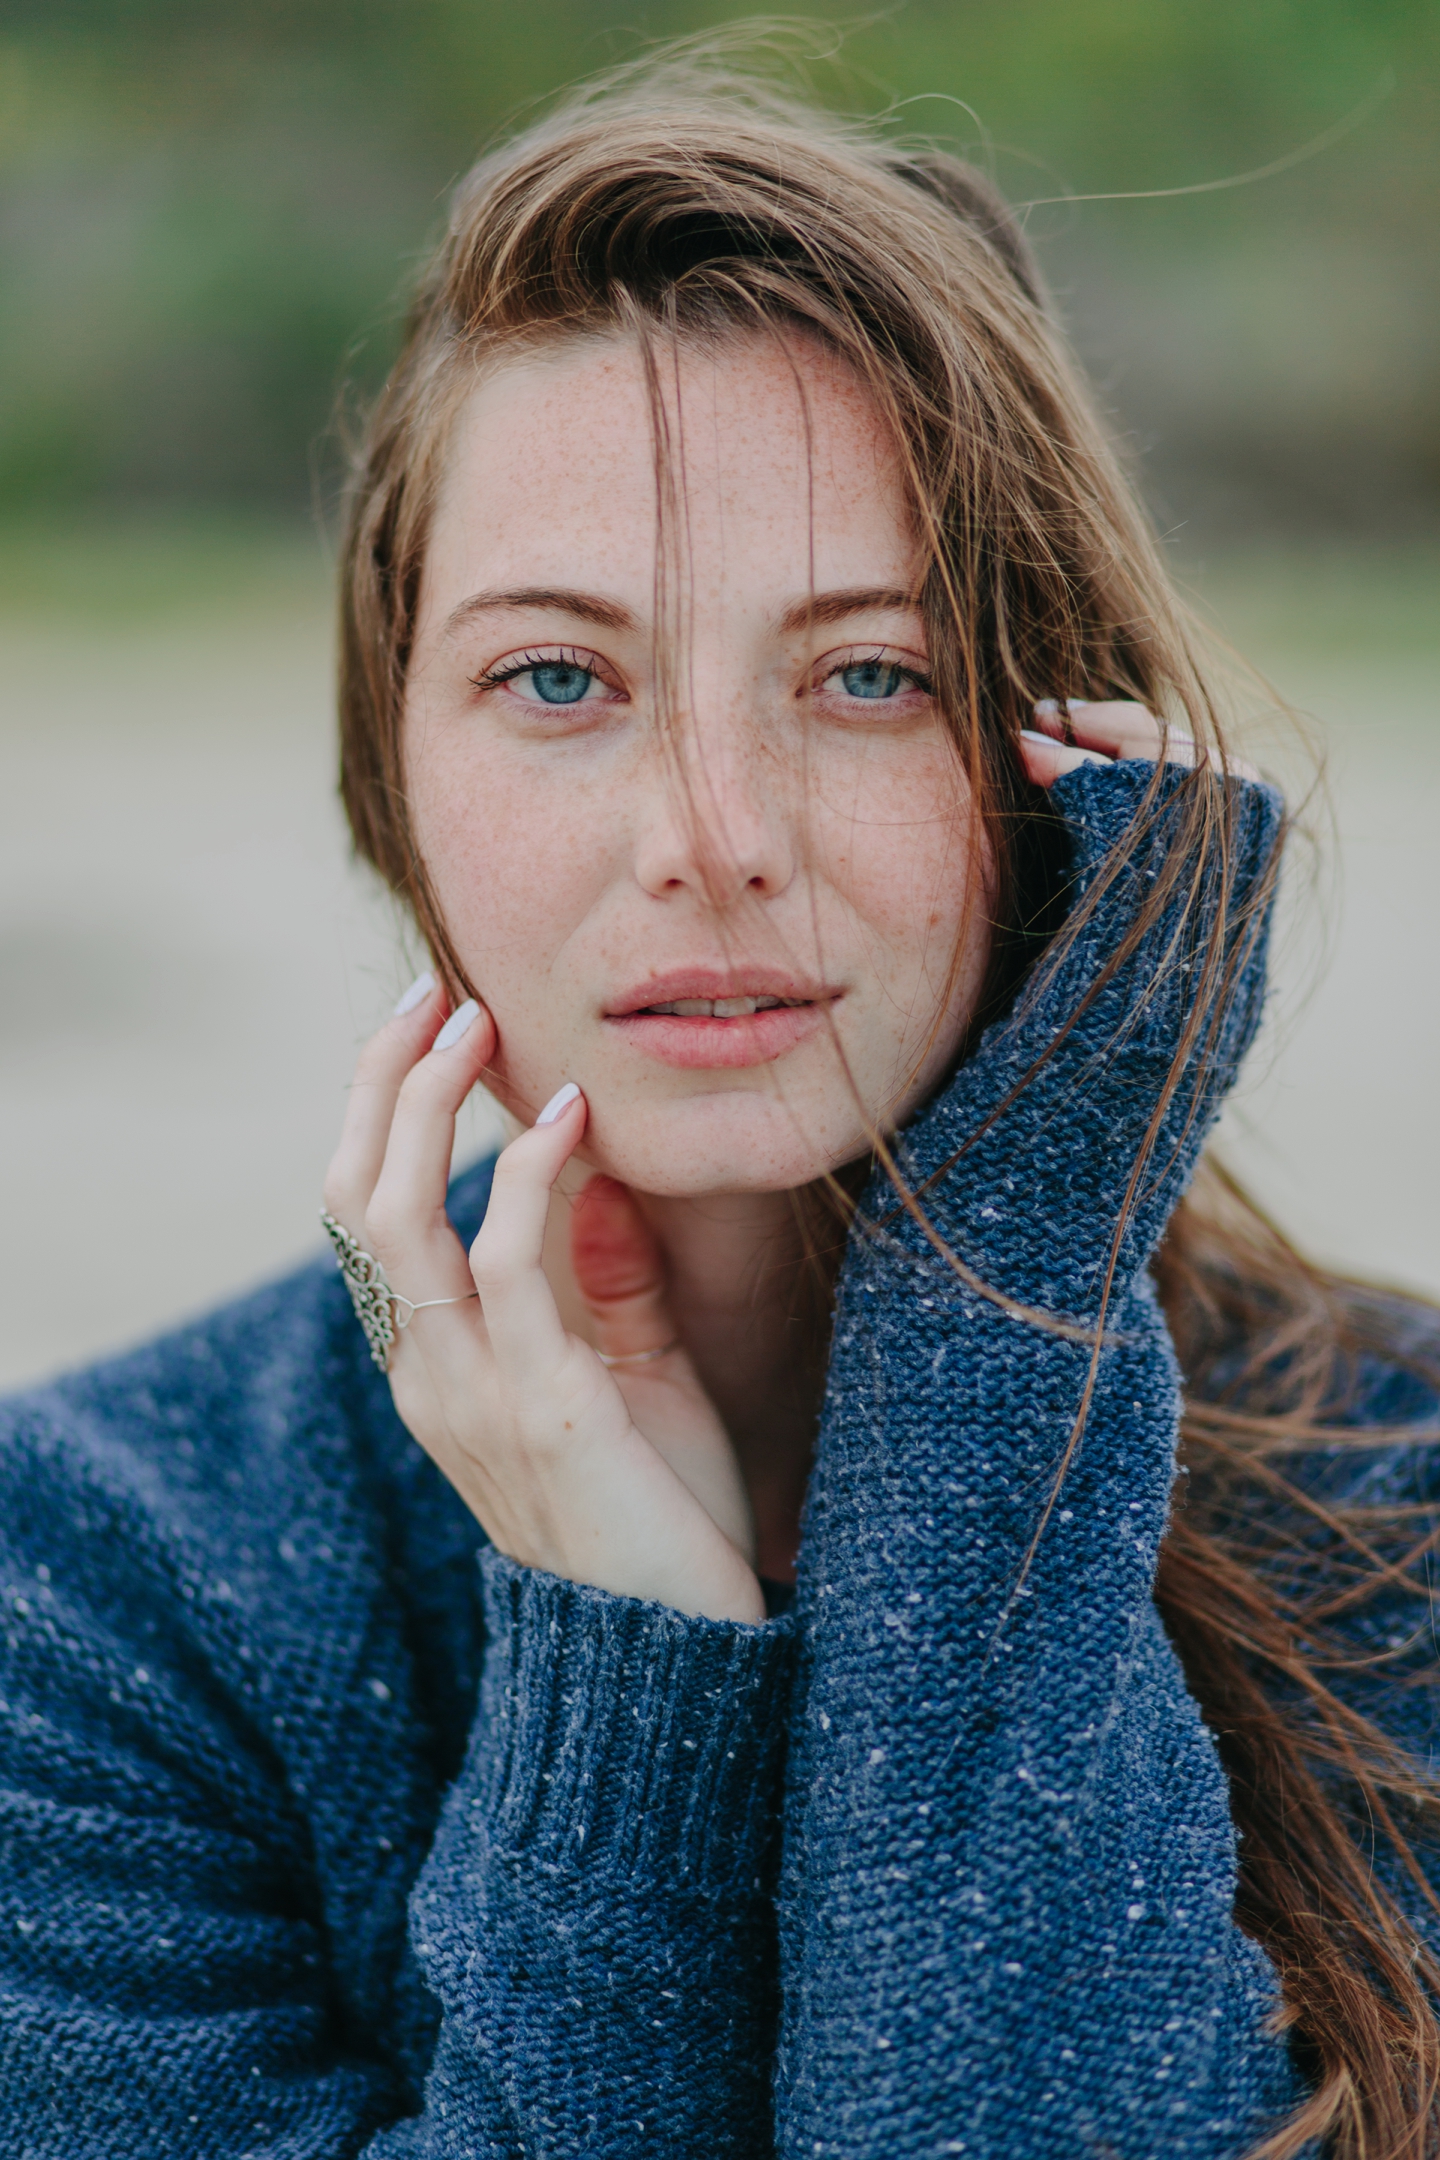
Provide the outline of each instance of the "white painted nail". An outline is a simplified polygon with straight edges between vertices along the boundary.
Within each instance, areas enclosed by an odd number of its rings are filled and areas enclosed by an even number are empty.
[[[415,1010],[431,995],[436,987],[436,979],[433,973],[428,970],[422,972],[400,998],[394,1008],[394,1016],[403,1017]]]
[[[1086,709],[1090,701],[1076,698],[1067,698],[1065,702],[1067,711],[1072,713]]]
[[[547,1126],[555,1123],[573,1101],[579,1097],[580,1089],[575,1083],[566,1082],[555,1094],[540,1112],[536,1120],[536,1126]]]
[[[1053,698],[1046,698],[1035,702],[1033,709],[1036,715],[1058,718],[1059,714],[1059,705],[1057,700]]]
[[[1057,739],[1045,733],[1036,730],[1026,729],[1021,729],[1019,733],[1022,740],[1042,745],[1052,749],[1059,749],[1064,747]]]
[[[436,1050],[443,1050],[453,1046],[463,1038],[478,1015],[480,1008],[475,1000],[471,999],[464,1002],[449,1018],[439,1032],[432,1047]]]

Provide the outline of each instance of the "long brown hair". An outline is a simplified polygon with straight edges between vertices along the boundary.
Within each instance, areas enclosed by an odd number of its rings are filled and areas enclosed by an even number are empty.
[[[408,902],[452,988],[470,990],[409,823],[401,750],[404,687],[431,513],[451,421],[484,361],[525,347],[581,336],[631,336],[642,344],[803,333],[842,357],[868,387],[899,448],[922,542],[935,692],[995,851],[994,957],[980,1018],[997,1009],[1054,931],[1046,819],[1020,768],[1014,739],[1039,696],[1137,699],[1209,748],[1213,765],[1185,787],[1177,842],[1134,936],[1164,907],[1193,901],[1230,848],[1221,710],[1202,640],[1177,603],[1151,535],[1047,309],[1037,272],[1012,218],[985,177],[955,159],[831,117],[689,51],[609,79],[484,159],[456,190],[447,232],[414,300],[405,347],[358,446],[345,543],[342,631],[342,790],[357,848]],[[1259,2151],[1279,2160],[1320,2136],[1348,2160],[1435,2152],[1440,2108],[1439,1966],[1367,1858],[1367,1835],[1388,1840],[1402,1875],[1433,1908],[1413,1847],[1435,1820],[1436,1786],[1335,1688],[1346,1617],[1373,1594],[1423,1597],[1430,1528],[1399,1510],[1344,1508],[1309,1499],[1284,1466],[1297,1450],[1337,1440],[1347,1371],[1392,1334],[1383,1301],[1317,1273],[1210,1166],[1173,1219],[1155,1269],[1187,1381],[1182,1479],[1159,1570],[1156,1599],[1228,1769],[1241,1859],[1236,1915],[1277,1963],[1287,2021],[1314,2074],[1315,2097]],[[1200,967],[1217,970],[1229,930],[1222,909]]]

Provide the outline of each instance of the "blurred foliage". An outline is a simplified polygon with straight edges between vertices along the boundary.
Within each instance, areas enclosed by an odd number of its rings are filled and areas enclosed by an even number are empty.
[[[727,24],[736,11],[670,0],[622,14],[595,0],[226,0],[0,0],[0,507],[138,503],[278,509],[329,491],[326,427],[342,371],[373,383],[391,355],[407,278],[437,226],[447,186],[489,138],[568,82],[637,55],[652,40]],[[1440,501],[1440,313],[1433,236],[1440,124],[1440,11],[1428,0],[950,0],[915,0],[845,28],[809,72],[820,95],[980,155],[1029,215],[1058,298],[1121,431],[1142,454],[1161,522],[1221,533],[1433,530]],[[1047,199],[1193,187],[1261,167],[1320,136],[1382,86],[1370,114],[1320,154],[1252,185],[1145,200],[1059,203]]]

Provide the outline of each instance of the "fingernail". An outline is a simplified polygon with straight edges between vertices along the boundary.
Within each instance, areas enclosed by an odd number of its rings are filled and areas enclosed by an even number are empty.
[[[412,1012],[430,996],[436,987],[436,979],[431,971],[422,972],[400,998],[394,1008],[394,1016],[402,1017]]]
[[[536,1126],[547,1126],[553,1124],[582,1092],[576,1084],[568,1082],[561,1087],[540,1112],[536,1120]]]
[[[1057,699],[1047,698],[1035,702],[1033,708],[1036,715],[1055,718],[1059,718],[1059,705]]]
[[[480,1008],[475,999],[465,1001],[448,1019],[439,1032],[432,1047],[435,1050],[443,1050],[453,1046],[463,1038],[478,1015]]]
[[[1066,698],[1066,711],[1072,713],[1086,709],[1090,701],[1076,698]]]
[[[1051,736],[1039,731],[1028,729],[1021,729],[1019,733],[1022,740],[1043,745],[1051,749],[1056,749],[1064,747]]]

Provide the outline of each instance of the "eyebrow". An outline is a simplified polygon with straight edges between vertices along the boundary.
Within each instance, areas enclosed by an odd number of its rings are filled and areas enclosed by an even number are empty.
[[[479,591],[458,604],[447,618],[443,632],[447,636],[478,615],[493,611],[531,609],[567,614],[609,630],[636,629],[636,618],[620,603],[577,590],[544,586]],[[803,596],[784,611],[780,625],[783,634],[792,635],[807,628],[829,626],[858,613],[910,611],[918,604],[918,594],[904,587],[843,588],[828,593]]]
[[[443,634],[448,635],[476,616],[487,612],[527,608],[567,614],[610,630],[635,628],[635,619],[628,610],[618,603],[593,594],[562,588],[536,586],[481,591],[460,602],[447,617]]]
[[[857,613],[911,611],[918,605],[918,593],[900,586],[844,589],[804,597],[790,606],[781,618],[782,633],[792,634],[808,627],[829,626]]]

